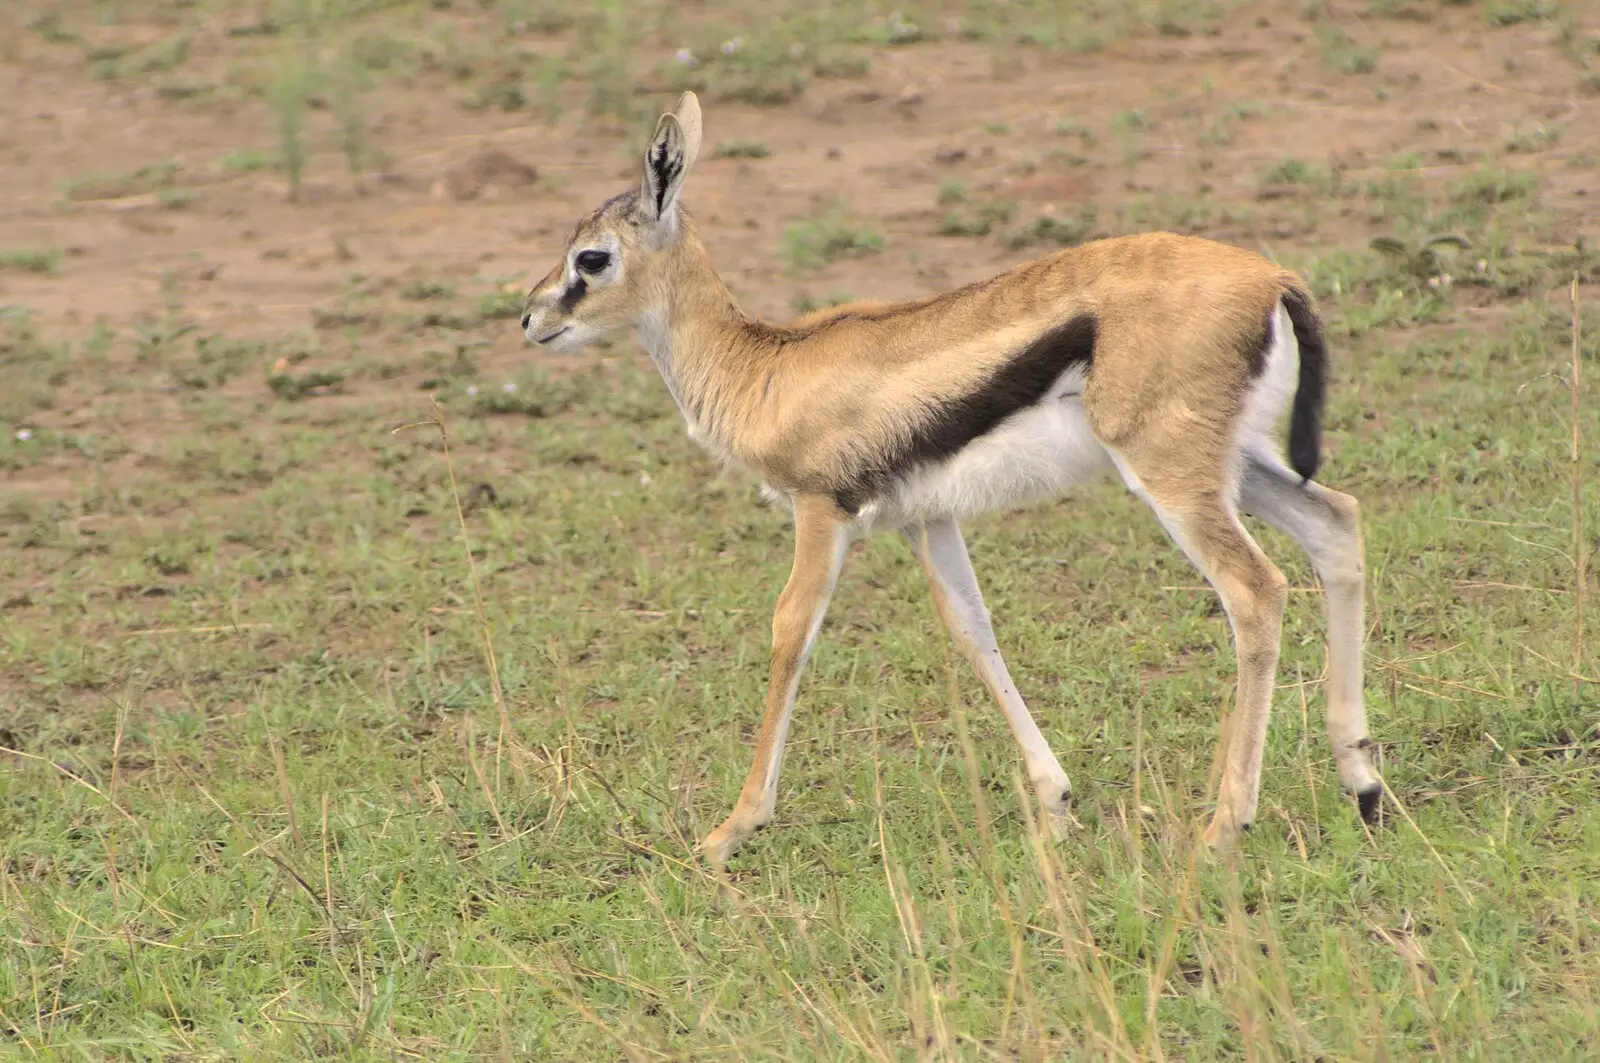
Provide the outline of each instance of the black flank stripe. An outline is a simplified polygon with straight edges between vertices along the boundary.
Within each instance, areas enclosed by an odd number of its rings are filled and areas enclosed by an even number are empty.
[[[996,374],[973,392],[932,410],[912,437],[877,465],[864,468],[847,484],[834,491],[835,499],[844,510],[856,514],[867,501],[882,492],[893,479],[920,465],[945,460],[1002,423],[1007,418],[1039,402],[1066,370],[1078,365],[1092,366],[1098,322],[1093,314],[1082,314],[1045,332],[1012,357]]]
[[[586,280],[580,276],[562,294],[559,301],[559,307],[563,312],[570,313],[585,297],[587,290]]]

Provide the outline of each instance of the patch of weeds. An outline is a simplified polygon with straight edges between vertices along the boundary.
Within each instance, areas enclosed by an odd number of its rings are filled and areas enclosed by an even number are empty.
[[[246,173],[277,168],[280,164],[278,157],[273,153],[252,149],[242,149],[233,153],[221,160],[221,165],[227,169],[242,173]]]
[[[339,128],[341,149],[346,161],[347,170],[358,192],[364,192],[364,174],[374,155],[370,148],[362,104],[363,94],[368,85],[368,73],[351,50],[347,48],[338,55],[327,77],[327,101]]]
[[[583,401],[586,390],[581,379],[576,376],[552,378],[542,372],[530,369],[518,373],[511,379],[498,384],[460,383],[446,392],[445,401],[470,417],[517,415],[533,418],[545,418],[566,412]]]
[[[1316,30],[1323,64],[1338,73],[1346,75],[1366,74],[1376,69],[1381,49],[1376,45],[1364,45],[1356,43],[1348,34],[1336,27],[1324,26]]]
[[[162,100],[173,102],[197,99],[208,96],[215,91],[216,86],[210,83],[194,81],[174,81],[165,83],[157,87],[156,94]]]
[[[569,76],[565,62],[560,56],[552,56],[542,59],[537,67],[535,76],[539,95],[540,108],[547,123],[554,124],[561,115],[561,94],[563,86]]]
[[[992,135],[1000,136],[1009,135],[1012,131],[1009,124],[1002,122],[986,122],[983,127],[984,131]]]
[[[236,38],[245,38],[263,36],[277,36],[282,30],[282,25],[268,16],[253,22],[245,23],[229,27],[226,32],[229,37]]]
[[[1484,204],[1493,205],[1531,200],[1536,197],[1540,182],[1536,174],[1525,171],[1485,168],[1452,184],[1449,189],[1451,200],[1458,204]]]
[[[341,390],[346,376],[342,370],[309,370],[299,373],[292,372],[291,366],[297,359],[282,357],[268,369],[266,379],[269,388],[277,396],[288,401],[298,401],[306,397],[331,394]]]
[[[844,292],[833,292],[819,298],[805,293],[797,294],[791,301],[791,307],[796,315],[804,315],[823,309],[841,305],[854,301],[854,295]]]
[[[1277,198],[1294,189],[1303,188],[1322,195],[1334,194],[1339,188],[1339,172],[1324,165],[1288,157],[1263,172],[1257,198]]]
[[[308,155],[305,139],[305,118],[316,83],[316,73],[312,58],[306,51],[290,41],[284,49],[277,68],[266,89],[266,97],[273,113],[279,143],[278,156],[283,170],[288,180],[290,201],[300,199]]]
[[[767,158],[772,155],[771,149],[761,141],[737,139],[718,143],[712,155],[713,158],[739,158],[756,159]]]
[[[79,35],[63,26],[57,13],[49,12],[32,17],[27,24],[28,28],[39,34],[47,43],[58,44],[76,43],[81,39]]]
[[[242,372],[251,364],[264,360],[266,348],[262,342],[232,339],[220,334],[197,337],[194,344],[195,358],[193,363],[181,367],[173,373],[177,383],[187,388],[201,390],[219,387]]]
[[[937,196],[937,204],[942,205],[947,205],[966,202],[968,198],[965,183],[958,179],[945,179],[941,184]]]
[[[477,302],[476,309],[479,318],[483,320],[516,319],[520,317],[525,301],[525,295],[520,289],[512,288],[499,290],[480,297]]]
[[[697,89],[717,98],[732,99],[763,106],[790,102],[803,91],[809,79],[808,72],[813,65],[803,61],[808,53],[802,46],[794,45],[787,48],[775,37],[763,36],[748,43],[741,37],[729,38],[707,53],[709,58],[702,62],[689,53],[680,53],[668,69],[676,87]]]
[[[1398,272],[1418,281],[1438,287],[1441,277],[1450,278],[1458,253],[1471,247],[1470,241],[1464,236],[1452,233],[1428,235],[1408,240],[1395,236],[1377,237],[1370,241],[1369,247],[1391,261]]]
[[[1130,133],[1150,130],[1151,126],[1143,110],[1135,108],[1118,113],[1112,120],[1112,130],[1121,133]]]
[[[1558,126],[1547,126],[1541,123],[1536,123],[1531,126],[1519,126],[1513,129],[1501,146],[1506,153],[1535,153],[1552,147],[1560,141],[1563,130]]]
[[[1069,137],[1076,137],[1086,146],[1095,143],[1097,138],[1091,129],[1079,120],[1071,118],[1062,118],[1055,123],[1054,131],[1058,136]]]
[[[85,201],[118,199],[149,192],[172,183],[179,172],[178,163],[169,160],[140,167],[134,171],[110,175],[94,175],[70,180],[63,185],[64,198],[73,201]]]
[[[178,210],[183,209],[191,205],[194,199],[194,193],[187,189],[171,187],[163,187],[156,191],[157,204],[163,210]]]
[[[924,33],[919,24],[906,18],[896,10],[885,18],[876,18],[855,34],[855,38],[863,43],[878,44],[892,46],[910,44],[923,39]]]
[[[423,279],[417,279],[408,282],[399,289],[399,294],[402,298],[412,301],[424,301],[453,298],[455,294],[455,286],[448,282]]]
[[[511,80],[483,86],[473,92],[464,103],[470,110],[482,110],[494,107],[506,112],[512,112],[525,109],[529,101],[525,90],[519,82]]]
[[[328,330],[380,325],[382,321],[381,315],[375,312],[358,310],[346,307],[338,308],[313,308],[311,313],[313,327],[318,330]]]
[[[1243,222],[1248,220],[1248,214],[1243,212],[1236,214],[1225,210],[1220,212],[1214,203],[1205,199],[1190,199],[1173,195],[1158,195],[1143,198],[1117,208],[1118,219],[1125,231],[1138,231],[1156,229],[1185,233],[1194,233],[1202,231],[1218,222]]]
[[[1065,247],[1081,243],[1093,233],[1098,220],[1098,209],[1092,205],[1085,205],[1074,217],[1060,217],[1049,215],[1042,215],[1020,228],[1004,235],[1001,242],[1008,248],[1016,249],[1043,244]]]
[[[961,237],[982,237],[1013,220],[1019,208],[1015,201],[1007,199],[995,199],[971,204],[946,213],[941,220],[938,229],[939,235]]]
[[[1552,0],[1493,0],[1485,7],[1485,18],[1491,26],[1504,27],[1531,21],[1541,21],[1554,17],[1560,10],[1559,5]]]
[[[52,274],[56,272],[61,258],[61,252],[53,247],[44,249],[16,249],[0,251],[0,271],[12,270],[44,274]]]
[[[376,72],[386,72],[398,70],[404,67],[413,50],[410,43],[385,33],[358,36],[350,40],[347,46],[347,54],[350,60],[366,70]]]
[[[181,65],[187,58],[190,45],[189,36],[180,34],[137,51],[117,45],[95,47],[87,50],[86,58],[91,64],[94,76],[102,80],[114,80],[122,77],[167,71]]]
[[[881,251],[885,243],[883,235],[870,226],[849,221],[842,207],[827,216],[805,220],[787,227],[782,237],[782,253],[792,273],[817,268],[839,259],[860,257]]]
[[[633,89],[628,57],[629,27],[627,0],[600,0],[598,24],[586,43],[586,50],[590,57],[588,76],[591,89],[590,110],[593,115],[609,114],[625,121],[630,117]]]

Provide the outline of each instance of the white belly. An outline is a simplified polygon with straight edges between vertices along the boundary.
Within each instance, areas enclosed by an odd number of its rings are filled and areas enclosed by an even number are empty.
[[[897,525],[1009,507],[1057,494],[1068,487],[1101,478],[1115,469],[1109,455],[1093,434],[1084,415],[1080,394],[1083,382],[1081,371],[1071,371],[1064,376],[1041,402],[1017,414],[943,462],[919,469],[902,479],[881,505],[871,505],[861,515],[862,525]]]

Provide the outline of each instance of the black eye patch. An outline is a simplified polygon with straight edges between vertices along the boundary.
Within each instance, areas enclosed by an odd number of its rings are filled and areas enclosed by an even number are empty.
[[[575,259],[575,264],[580,271],[592,274],[602,272],[609,266],[611,259],[610,253],[602,250],[591,250],[580,251]]]

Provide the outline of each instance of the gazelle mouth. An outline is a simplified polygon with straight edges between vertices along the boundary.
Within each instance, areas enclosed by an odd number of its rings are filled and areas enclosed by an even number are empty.
[[[542,337],[535,339],[534,342],[539,345],[545,344],[560,336],[569,330],[570,326],[563,326],[563,327]]]

